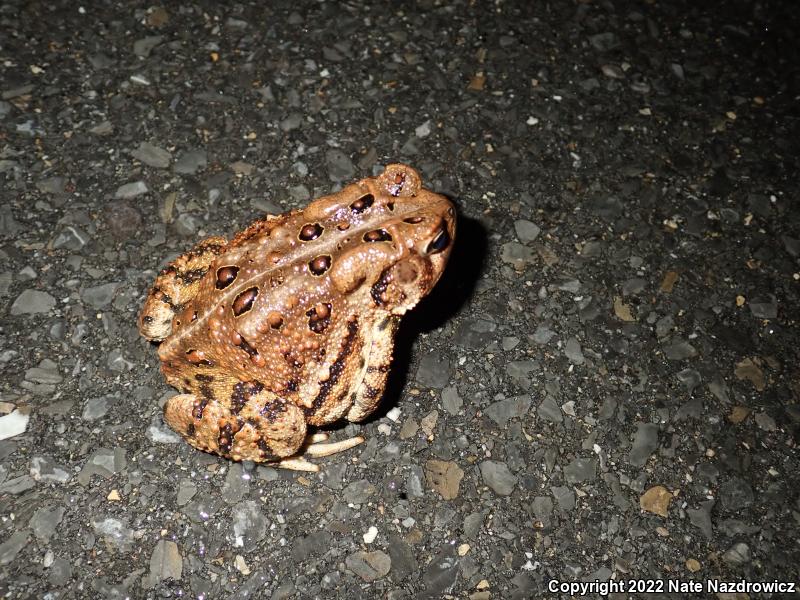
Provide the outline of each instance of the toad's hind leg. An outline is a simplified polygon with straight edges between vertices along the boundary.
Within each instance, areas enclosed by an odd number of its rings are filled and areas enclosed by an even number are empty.
[[[164,418],[168,425],[183,436],[193,447],[235,460],[251,460],[257,462],[275,461],[295,454],[302,445],[306,435],[306,426],[304,414],[296,405],[272,394],[262,391],[251,382],[237,384],[229,402],[222,402],[215,398],[211,390],[207,389],[205,394],[179,394],[168,399],[164,408]]]
[[[319,466],[307,461],[305,457],[321,457],[344,451],[364,441],[358,437],[331,444],[317,443],[328,439],[326,434],[316,434],[306,438],[305,415],[299,407],[271,393],[263,391],[253,382],[236,384],[229,404],[219,402],[210,392],[205,395],[181,394],[168,399],[164,409],[164,420],[194,447],[231,459],[270,463],[275,467],[314,472],[319,470]]]
[[[139,317],[139,331],[144,337],[152,341],[161,341],[172,332],[172,319],[181,306],[190,301],[197,293],[200,281],[216,257],[226,249],[227,241],[221,237],[211,237],[200,242],[193,249],[177,258],[161,271],[149,292]]]

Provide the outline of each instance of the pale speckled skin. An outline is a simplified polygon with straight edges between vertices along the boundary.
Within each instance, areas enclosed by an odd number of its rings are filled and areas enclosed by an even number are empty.
[[[361,180],[332,195],[316,199],[304,209],[257,221],[229,241],[218,237],[206,239],[160,272],[139,316],[139,332],[148,339],[161,342],[158,352],[167,381],[182,392],[166,401],[164,419],[194,447],[236,460],[273,461],[296,454],[306,438],[306,425],[324,425],[342,418],[358,422],[373,412],[382,395],[392,355],[393,339],[400,317],[432,289],[445,267],[455,235],[456,221],[454,207],[447,198],[423,189],[418,173],[407,165],[389,165],[380,176]]]

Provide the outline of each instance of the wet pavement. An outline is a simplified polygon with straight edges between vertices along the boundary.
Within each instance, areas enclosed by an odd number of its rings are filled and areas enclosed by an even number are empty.
[[[552,583],[649,581],[642,597],[687,598],[668,586],[695,581],[797,582],[800,554],[797,438],[800,431],[800,210],[798,206],[798,16],[792,2],[729,2],[713,8],[690,2],[260,2],[228,4],[38,3],[13,0],[0,6],[0,432],[0,585],[4,598],[553,598]],[[174,392],[160,377],[155,347],[138,336],[135,317],[158,268],[208,234],[231,235],[262,214],[287,211],[399,160],[419,168],[428,187],[451,196],[459,207],[459,236],[447,272],[435,291],[402,324],[393,374],[380,411],[365,424],[331,428],[334,439],[363,434],[367,443],[323,462],[321,474],[300,474],[221,459],[192,449],[162,423],[160,405]],[[764,592],[703,587],[698,597],[761,598]],[[616,588],[610,598],[639,597]]]

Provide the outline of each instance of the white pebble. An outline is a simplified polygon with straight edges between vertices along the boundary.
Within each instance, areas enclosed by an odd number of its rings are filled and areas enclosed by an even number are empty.
[[[363,539],[366,544],[370,544],[375,541],[378,534],[378,530],[375,526],[371,526],[367,532],[363,535]]]
[[[415,132],[416,136],[420,138],[424,138],[429,136],[431,132],[431,124],[429,119],[419,126],[415,128]]]
[[[386,415],[391,421],[396,422],[398,421],[401,415],[401,411],[399,407],[395,407],[388,411]]]
[[[29,419],[29,413],[28,409],[21,410],[17,409],[9,414],[0,417],[0,440],[11,438],[26,431]]]
[[[532,125],[530,126],[536,125],[539,123],[539,119],[535,117],[531,116],[527,118],[526,124],[528,125]]]

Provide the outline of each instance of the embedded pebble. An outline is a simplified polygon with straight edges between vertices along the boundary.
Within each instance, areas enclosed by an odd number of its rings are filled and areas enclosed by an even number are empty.
[[[50,384],[57,384],[62,382],[63,378],[59,372],[58,366],[51,359],[43,359],[38,365],[25,371],[25,379],[32,382]]]
[[[800,257],[800,240],[786,235],[781,236],[781,240],[787,253],[788,253],[794,258]]]
[[[176,502],[179,506],[184,506],[194,497],[197,491],[197,487],[191,480],[185,479],[181,479],[178,486]]]
[[[622,286],[622,294],[627,297],[641,293],[645,289],[647,284],[647,280],[640,278],[633,278],[624,282]]]
[[[291,554],[292,560],[301,561],[310,557],[317,556],[325,553],[330,546],[332,541],[331,532],[324,531],[314,531],[305,536],[296,538],[292,547]],[[377,528],[375,533],[377,534]]]
[[[444,500],[452,500],[458,496],[460,483],[464,475],[463,471],[456,462],[436,460],[428,460],[425,466],[426,479],[430,487],[437,491]]]
[[[688,394],[690,394],[699,386],[702,381],[700,373],[696,370],[687,368],[677,373],[676,376],[680,382],[684,385]]]
[[[484,410],[485,414],[502,428],[506,426],[509,420],[522,417],[527,413],[531,406],[532,402],[531,398],[527,396],[517,396],[512,398],[501,400],[490,405]]]
[[[640,496],[640,507],[645,511],[653,513],[666,518],[668,515],[668,509],[673,496],[664,486],[653,486],[647,490]]]
[[[140,212],[127,201],[123,200],[117,200],[108,203],[104,208],[103,218],[107,225],[109,232],[118,240],[126,240],[136,236],[141,229],[142,219]]]
[[[618,318],[627,323],[634,323],[637,319],[633,314],[632,306],[626,303],[622,300],[622,296],[614,296],[614,313]]]
[[[248,176],[252,175],[255,170],[255,166],[249,163],[242,161],[235,161],[228,166],[234,174]]]
[[[199,226],[196,216],[189,213],[181,213],[174,222],[176,231],[181,236],[187,237],[194,235]]]
[[[643,466],[647,461],[650,456],[658,447],[658,441],[659,425],[650,423],[636,423],[637,428],[630,451],[628,455],[628,461],[631,465],[638,466]]]
[[[99,448],[89,457],[80,473],[77,475],[78,482],[82,485],[86,485],[91,479],[92,475],[98,475],[107,478],[125,469],[127,465],[127,460],[125,452],[122,448],[109,449],[103,448]]]
[[[447,544],[433,557],[423,572],[422,576],[422,580],[425,587],[425,597],[430,598],[440,598],[451,591],[455,585],[458,577],[460,561],[455,549],[452,544]]]
[[[730,566],[741,566],[751,561],[751,552],[749,546],[744,543],[740,542],[734,544],[726,551],[722,554],[722,560]]]
[[[12,478],[0,484],[0,493],[5,493],[13,495],[21,494],[36,486],[34,479],[28,475],[23,475],[21,476]]]
[[[579,365],[584,364],[585,360],[579,341],[574,337],[570,337],[565,344],[564,351],[565,356],[569,359],[572,364]]]
[[[523,219],[519,219],[514,222],[514,228],[518,239],[523,243],[528,243],[537,239],[541,232],[540,227],[530,221]]]
[[[671,315],[667,315],[658,319],[655,326],[656,335],[660,338],[663,338],[669,335],[672,330],[674,326],[674,320]]]
[[[163,36],[157,35],[155,36],[149,36],[138,39],[133,43],[133,52],[136,56],[144,58],[150,55],[151,51],[163,41]]]
[[[760,412],[755,415],[754,419],[759,428],[765,431],[777,431],[777,425],[775,419],[768,414],[764,412]]]
[[[345,561],[347,568],[366,582],[371,582],[376,580],[385,576],[390,572],[392,564],[390,556],[382,551],[378,550],[373,552],[368,552],[360,551],[348,556]]]
[[[531,339],[536,343],[542,345],[547,344],[557,333],[546,324],[539,324],[531,337]]]
[[[502,245],[500,257],[502,261],[511,265],[518,270],[523,270],[527,265],[535,262],[536,253],[533,249],[518,242],[509,242]]]
[[[123,552],[127,552],[132,549],[134,542],[134,532],[131,528],[127,527],[126,522],[116,518],[108,517],[101,519],[93,520],[92,525],[95,533],[103,538],[107,545]]]
[[[485,319],[477,318],[465,322],[458,328],[454,340],[457,345],[467,348],[483,348],[495,338],[494,333],[498,327],[495,322]]]
[[[82,417],[84,420],[93,421],[106,415],[108,411],[110,401],[113,401],[113,398],[108,396],[98,397],[87,400],[82,413]]]
[[[564,467],[564,476],[566,481],[572,485],[596,479],[597,465],[597,459],[591,458],[577,457]]]
[[[139,145],[131,154],[134,158],[151,167],[162,169],[168,168],[171,162],[171,154],[167,151],[155,145],[142,141]]]
[[[57,250],[62,249],[73,251],[81,250],[91,239],[89,235],[79,227],[71,225],[67,225],[53,238],[52,247]]]
[[[391,578],[395,581],[402,581],[408,577],[418,572],[419,566],[414,551],[410,545],[405,541],[403,537],[397,534],[392,534],[388,536],[388,546],[387,551],[391,561]]]
[[[416,379],[420,386],[437,389],[441,389],[445,387],[450,380],[451,366],[450,362],[447,356],[436,350],[425,355],[420,359],[419,366],[417,370]]]
[[[110,351],[106,359],[106,364],[111,371],[120,372],[130,371],[136,366],[134,362],[128,359],[123,355],[121,350],[117,348]]]
[[[10,289],[13,282],[13,274],[9,272],[0,272],[0,297],[6,297],[10,295]]]
[[[607,77],[613,79],[623,79],[625,76],[624,72],[619,66],[610,64],[605,64],[601,66],[602,73]]]
[[[475,539],[483,526],[485,515],[481,512],[474,512],[467,515],[464,519],[463,529],[464,535],[467,539]]]
[[[106,308],[111,302],[117,290],[122,284],[114,281],[110,283],[102,284],[85,288],[81,294],[81,299],[90,306],[95,309],[99,309]]]
[[[148,193],[149,189],[145,183],[146,182],[140,180],[123,185],[117,188],[113,196],[118,199],[132,199],[142,195]]]
[[[221,491],[222,497],[226,503],[231,505],[239,503],[245,496],[249,489],[249,484],[250,480],[248,476],[245,476],[242,463],[237,462],[231,464],[227,470],[225,476]]]
[[[174,172],[179,174],[192,175],[203,169],[207,166],[207,154],[205,150],[199,149],[183,151],[178,157],[173,166]]]
[[[0,205],[0,234],[10,236],[14,235],[24,228],[16,219],[10,205]],[[0,173],[5,172],[6,168],[16,164],[12,161],[0,160]]]
[[[741,477],[732,477],[720,485],[719,490],[719,501],[722,508],[727,511],[736,512],[751,505],[754,501],[754,493],[749,483]]]
[[[267,528],[269,524],[261,509],[260,503],[252,500],[246,500],[234,506],[231,514],[233,541],[233,546],[244,548],[245,552],[250,552],[265,537]]]
[[[299,113],[293,113],[285,119],[280,122],[280,129],[285,132],[289,132],[299,128],[302,125],[303,119],[302,115]]]
[[[31,289],[26,289],[16,298],[10,309],[10,314],[15,316],[25,314],[37,314],[49,312],[55,307],[56,301],[54,297],[47,292]]]
[[[34,456],[31,460],[30,475],[36,481],[42,481],[56,483],[67,483],[71,478],[71,474],[64,468],[58,465],[51,457],[45,456]]]
[[[419,138],[423,138],[428,137],[431,133],[431,123],[429,119],[423,123],[415,128],[415,135]]]
[[[552,486],[550,489],[555,500],[561,511],[570,511],[574,509],[576,500],[573,488],[569,486]]]
[[[39,180],[36,184],[37,189],[43,193],[48,194],[62,194],[65,190],[66,178],[57,176],[55,177],[51,177]]]
[[[6,565],[14,561],[19,552],[28,544],[29,534],[26,530],[13,532],[3,543],[0,543],[0,565]]]
[[[414,418],[410,418],[405,420],[398,434],[401,440],[405,440],[414,437],[419,430],[419,424]]]
[[[512,474],[507,465],[502,462],[491,460],[480,462],[480,470],[484,483],[499,495],[506,496],[511,494],[518,480],[516,476]]]
[[[594,49],[601,53],[610,51],[618,47],[620,43],[618,37],[612,32],[603,32],[589,36],[589,40]]]
[[[687,509],[687,513],[692,525],[700,529],[704,536],[709,540],[713,538],[713,532],[711,516],[711,512],[716,502],[714,500],[711,500],[700,503],[700,508],[696,509]]]
[[[179,550],[178,546],[175,542],[166,540],[159,540],[156,544],[151,555],[150,562],[150,570],[148,575],[143,582],[144,588],[152,588],[160,582],[170,579],[177,580],[181,580],[183,569],[183,560]]]
[[[698,354],[696,349],[689,342],[682,340],[677,340],[665,346],[664,351],[665,356],[670,360],[682,360],[695,357]]]
[[[734,371],[735,376],[740,380],[746,380],[751,382],[757,391],[763,391],[766,387],[765,375],[760,366],[760,361],[757,359],[746,358],[736,364]]]
[[[387,411],[386,417],[393,422],[397,422],[400,418],[402,414],[402,411],[398,405]]]
[[[755,298],[749,301],[748,305],[751,313],[754,317],[762,319],[775,319],[778,314],[778,303],[777,298],[773,295],[763,298]]]
[[[37,539],[43,542],[47,542],[52,537],[64,516],[66,509],[62,506],[51,507],[43,506],[35,512],[28,523],[28,527],[30,527]]]
[[[413,465],[407,469],[406,486],[406,490],[410,496],[419,498],[425,496],[423,485],[424,474],[422,468],[417,465]]]
[[[351,483],[344,488],[342,495],[343,500],[348,503],[359,505],[363,503],[376,492],[376,488],[372,483],[365,479],[362,479]]]
[[[463,399],[459,396],[457,388],[453,386],[447,386],[442,391],[442,406],[447,413],[454,416],[460,414],[463,406]]]
[[[563,420],[562,412],[555,399],[550,396],[545,396],[545,397],[537,408],[537,414],[542,418],[553,423],[561,423]]]
[[[95,135],[100,136],[106,136],[111,134],[115,131],[113,125],[109,120],[104,120],[89,129],[89,132]]]
[[[308,188],[301,183],[300,185],[294,185],[289,188],[289,195],[294,200],[298,202],[308,202],[311,198],[311,193]]]
[[[343,151],[336,149],[332,149],[324,153],[330,179],[335,182],[348,181],[352,178],[355,173],[355,167],[352,161]]]

